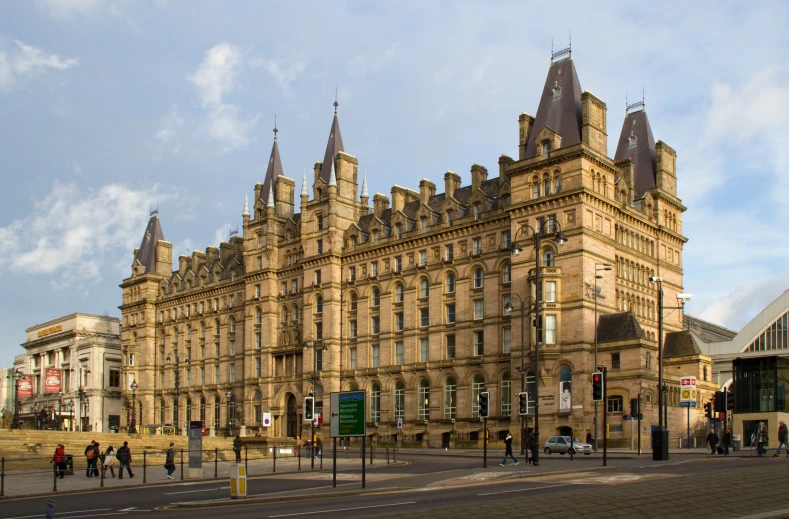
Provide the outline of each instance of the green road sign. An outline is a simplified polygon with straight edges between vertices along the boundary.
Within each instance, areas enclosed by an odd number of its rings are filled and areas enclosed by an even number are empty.
[[[366,391],[350,391],[348,392],[335,392],[331,393],[331,437],[335,438],[352,437],[363,437],[366,435],[365,408]]]

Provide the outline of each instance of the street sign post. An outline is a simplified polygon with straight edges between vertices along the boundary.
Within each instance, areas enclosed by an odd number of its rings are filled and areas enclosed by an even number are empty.
[[[362,488],[366,487],[365,447],[366,431],[365,411],[366,407],[366,391],[349,391],[347,392],[331,392],[331,420],[330,433],[334,443],[333,484],[336,488],[336,452],[337,438],[362,437]]]
[[[690,449],[690,407],[696,408],[697,402],[696,376],[681,376],[681,397],[680,401],[681,407],[687,408],[687,448]]]

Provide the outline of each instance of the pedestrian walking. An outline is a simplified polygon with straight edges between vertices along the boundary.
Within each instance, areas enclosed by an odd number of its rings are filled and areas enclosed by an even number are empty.
[[[593,437],[590,430],[588,430],[586,436],[586,443],[591,444],[593,443]]]
[[[174,460],[175,453],[174,452],[174,444],[172,441],[166,451],[166,461],[164,467],[167,471],[166,478],[173,480],[172,473],[175,471],[176,467]]]
[[[122,479],[123,475],[124,467],[126,468],[130,478],[135,477],[131,470],[130,466],[132,462],[132,457],[128,446],[128,442],[124,440],[123,446],[117,450],[116,458],[119,462],[119,468],[118,479]]]
[[[531,454],[531,458],[529,463],[534,464],[534,461],[537,456],[537,454],[539,447],[537,444],[537,440],[536,435],[534,431],[532,431],[529,436],[529,442]]]
[[[57,475],[60,479],[64,478],[66,467],[65,454],[65,450],[63,444],[58,444],[56,448],[52,459],[53,467]]]
[[[716,435],[715,430],[713,427],[707,437],[707,442],[711,449],[711,454],[716,454],[716,449],[719,438],[717,434]]]
[[[728,455],[729,453],[729,448],[731,444],[731,433],[728,429],[724,429],[723,437],[723,441],[724,455]]]
[[[235,453],[236,463],[241,463],[241,451],[243,446],[243,442],[240,438],[240,435],[236,435],[236,437],[233,443],[233,450]]]
[[[759,427],[755,433],[755,437],[757,449],[757,456],[764,456],[767,452],[765,447],[768,442],[768,434],[766,426],[764,422],[760,422]]]
[[[109,470],[112,478],[115,478],[114,466],[115,452],[114,448],[110,445],[103,454],[102,459],[103,464],[102,471],[105,478],[107,470]]]
[[[786,425],[783,421],[779,421],[778,434],[778,447],[774,456],[775,457],[780,456],[782,444],[786,451],[786,456],[789,457],[789,445],[787,445],[787,434],[789,431]]]
[[[519,461],[514,457],[512,447],[512,443],[513,439],[510,433],[508,432],[506,437],[504,441],[505,443],[505,453],[501,466],[506,466],[507,456],[509,456],[513,460],[515,465],[519,465]]]
[[[315,457],[316,459],[320,458],[322,450],[322,442],[319,437],[317,439],[315,449]]]
[[[97,465],[99,454],[99,452],[94,439],[86,448],[84,453],[87,462],[86,477],[90,478],[99,476]]]

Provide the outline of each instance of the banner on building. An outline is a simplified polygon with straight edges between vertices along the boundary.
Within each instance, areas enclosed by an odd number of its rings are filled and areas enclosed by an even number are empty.
[[[559,408],[560,412],[570,412],[572,408],[571,389],[571,381],[564,381],[560,383],[560,396],[559,401],[560,403]]]
[[[58,393],[61,389],[61,370],[52,368],[46,368],[45,393]]]
[[[18,384],[18,398],[25,398],[33,396],[32,385],[32,377],[25,375],[19,379]]]

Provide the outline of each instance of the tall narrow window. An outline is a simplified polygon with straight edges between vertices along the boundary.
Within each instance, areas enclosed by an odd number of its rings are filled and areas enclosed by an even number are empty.
[[[502,282],[505,283],[510,283],[511,281],[511,263],[507,263],[503,265],[502,270]]]
[[[323,329],[322,324],[323,323],[316,323],[315,326],[315,340],[321,340],[323,339],[322,334]]]
[[[422,379],[419,384],[418,399],[418,420],[429,420],[430,398],[430,382],[426,379]]]
[[[474,342],[473,346],[474,348],[474,356],[482,356],[484,353],[484,332],[480,330],[474,332],[473,338]]]
[[[455,308],[455,304],[447,304],[446,307],[446,323],[449,324],[454,324],[456,321]]]
[[[483,207],[481,203],[475,203],[474,206],[474,219],[477,220],[481,219]]]
[[[502,331],[502,353],[507,354],[511,352],[511,327],[505,327]]]
[[[377,383],[373,383],[370,389],[370,421],[375,422],[380,422],[380,387]]]
[[[544,329],[545,344],[556,344],[556,315],[545,315],[544,318],[545,331]]]
[[[483,319],[484,303],[484,299],[478,299],[474,301],[474,317],[473,315],[474,320],[478,320]]]
[[[262,318],[263,314],[261,309],[257,307],[256,311],[256,315],[255,324],[259,325],[262,324]]]
[[[452,419],[456,418],[457,392],[457,385],[454,377],[448,377],[444,385],[444,419]]]
[[[429,326],[429,308],[427,307],[423,307],[425,308],[420,308],[420,327],[424,327],[425,328]]]
[[[424,299],[429,297],[429,281],[424,278],[420,280],[420,298]]]
[[[375,307],[379,307],[380,305],[380,291],[378,288],[374,288],[372,292],[372,306]]]
[[[425,232],[427,231],[428,223],[428,219],[424,216],[420,218],[420,232],[424,233]]]
[[[398,381],[395,386],[394,397],[394,415],[395,420],[401,420],[404,418],[405,396],[405,390],[403,381]]]
[[[448,244],[446,245],[445,246],[445,261],[452,261],[454,258],[454,248],[453,244]]]
[[[375,368],[380,367],[380,344],[373,344],[371,348],[371,367]]]
[[[395,331],[400,332],[404,331],[404,316],[403,312],[398,312],[393,316],[395,317],[394,322],[395,320]]]
[[[323,298],[319,295],[316,299],[316,309],[315,313],[318,314],[322,314],[323,310]]]
[[[323,254],[323,240],[321,239],[316,240],[317,254]]]
[[[404,344],[401,340],[395,343],[395,365],[404,365]]]
[[[505,373],[502,377],[501,386],[501,416],[505,417],[507,416],[511,416],[512,388],[512,384],[509,373]]]
[[[371,334],[376,335],[380,334],[380,317],[378,316],[373,316],[371,319]]]
[[[350,338],[356,338],[357,336],[357,322],[356,320],[353,320],[349,321],[349,334]]]
[[[485,384],[484,377],[480,374],[478,374],[473,377],[472,385],[471,402],[472,400],[471,410],[472,418],[479,418],[479,397],[480,393],[485,389]]]
[[[350,311],[355,311],[357,310],[358,302],[358,297],[356,293],[352,293],[350,297]]]
[[[357,369],[357,348],[355,347],[351,347],[353,348],[349,348],[349,369],[353,370]]]
[[[445,292],[449,294],[450,293],[454,293],[455,291],[455,279],[456,279],[454,274],[450,272],[450,273],[447,274],[445,281]]]
[[[451,334],[446,336],[446,359],[450,360],[455,359],[456,353],[455,334]]]
[[[422,266],[426,266],[427,264],[427,252],[426,250],[423,250],[419,251],[419,265]]]
[[[317,230],[323,230],[324,225],[323,224],[323,216],[319,214],[316,216]]]
[[[429,362],[429,338],[420,338],[420,362]]]
[[[395,287],[395,303],[403,303],[404,301],[404,289],[403,285],[399,284],[398,283]]]
[[[545,302],[556,302],[556,281],[546,281],[545,284]]]
[[[484,283],[484,274],[482,269],[480,268],[479,268],[474,271],[473,277],[474,279],[474,288],[482,288]]]
[[[378,276],[378,263],[377,261],[373,261],[372,263],[371,261],[371,267],[370,274],[373,278]]]

